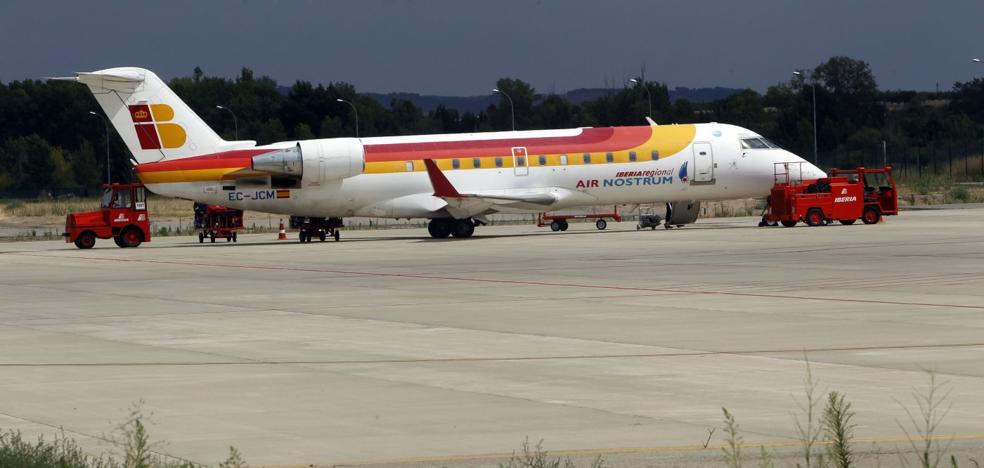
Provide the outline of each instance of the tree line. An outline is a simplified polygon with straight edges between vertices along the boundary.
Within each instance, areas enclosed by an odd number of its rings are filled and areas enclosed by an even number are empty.
[[[763,94],[749,89],[712,102],[670,101],[667,85],[653,80],[627,84],[605,96],[576,105],[556,94],[539,94],[530,84],[514,78],[499,78],[496,87],[511,96],[518,130],[631,125],[643,124],[651,101],[653,121],[662,124],[717,121],[748,127],[809,160],[813,152],[813,113],[814,91],[817,115],[817,149],[825,166],[862,164],[886,149],[891,162],[915,148],[963,148],[963,154],[980,153],[984,142],[984,78],[957,83],[945,92],[880,91],[868,63],[847,57],[832,57],[809,72],[782,77]],[[355,116],[347,101],[358,107],[359,136],[500,131],[511,129],[510,105],[506,97],[480,112],[463,112],[441,106],[426,112],[406,99],[393,99],[387,106],[358,93],[353,85],[341,81],[321,85],[298,80],[284,92],[271,77],[258,77],[247,67],[234,79],[208,76],[198,67],[190,77],[173,78],[168,85],[226,140],[238,138],[257,140],[259,144],[295,139],[344,137],[355,135]],[[0,194],[28,196],[97,190],[106,177],[106,149],[115,181],[132,180],[128,152],[111,127],[107,143],[102,112],[86,87],[72,82],[27,80],[0,84]],[[226,111],[216,105],[234,110],[238,122]]]

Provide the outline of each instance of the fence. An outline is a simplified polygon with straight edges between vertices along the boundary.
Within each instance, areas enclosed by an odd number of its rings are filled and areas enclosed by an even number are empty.
[[[893,166],[895,175],[902,180],[926,177],[946,177],[954,181],[984,181],[984,140],[975,141],[958,141],[926,145],[917,145],[895,144],[890,142],[868,150],[858,150],[842,152],[827,152],[819,154],[819,164],[820,168],[861,166],[878,167],[888,164]],[[809,155],[803,154],[804,159],[811,159]]]

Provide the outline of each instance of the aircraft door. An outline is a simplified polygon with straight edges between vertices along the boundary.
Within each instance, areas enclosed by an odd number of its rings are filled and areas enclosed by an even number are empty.
[[[714,158],[711,144],[705,142],[693,143],[694,161],[694,175],[691,183],[704,184],[714,184]]]
[[[514,171],[516,176],[524,176],[528,175],[528,168],[529,162],[526,147],[512,147],[512,153],[514,165]]]

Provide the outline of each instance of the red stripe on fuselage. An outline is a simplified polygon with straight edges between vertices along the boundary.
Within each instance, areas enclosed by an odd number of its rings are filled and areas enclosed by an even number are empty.
[[[590,152],[619,151],[639,146],[648,141],[652,134],[652,128],[646,127],[593,128],[583,129],[580,135],[572,136],[518,138],[512,139],[450,141],[423,142],[417,143],[371,144],[365,145],[365,158],[367,162],[402,161],[406,160],[458,158],[492,156],[512,156],[512,147],[526,147],[528,155]]]
[[[179,159],[140,164],[136,167],[137,172],[151,172],[230,168],[242,168],[251,167],[251,158],[256,155],[276,151],[272,149],[250,149],[246,150],[237,150]]]

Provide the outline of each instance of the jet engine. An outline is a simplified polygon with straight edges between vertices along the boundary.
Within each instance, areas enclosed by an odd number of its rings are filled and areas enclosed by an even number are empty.
[[[700,207],[700,201],[692,201],[670,202],[666,204],[667,209],[666,213],[665,222],[665,226],[680,226],[694,223],[698,219]]]
[[[295,146],[257,155],[252,158],[252,167],[254,171],[268,173],[274,179],[288,179],[303,181],[304,185],[319,185],[324,182],[352,177],[363,173],[365,168],[364,151],[358,140],[350,138],[311,140],[299,141]]]

